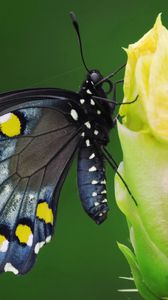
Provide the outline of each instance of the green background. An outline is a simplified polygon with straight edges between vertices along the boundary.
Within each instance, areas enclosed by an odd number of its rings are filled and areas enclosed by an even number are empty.
[[[71,1],[45,0],[11,1],[1,1],[0,10],[0,88],[2,92],[17,89],[36,87],[59,87],[74,90],[78,90],[85,74],[80,58],[77,40],[68,15],[69,11],[74,10],[77,14],[80,25],[86,60],[89,68],[98,68],[105,76],[127,61],[126,56],[121,47],[127,47],[129,43],[135,42],[148,30],[152,27],[158,13],[163,12],[163,23],[168,26],[168,1],[149,1],[145,0],[137,1],[110,0],[98,1]],[[123,282],[118,276],[130,276],[130,271],[126,261],[116,246],[116,240],[129,245],[128,233],[125,220],[123,216],[116,206],[114,196],[113,173],[111,169],[107,168],[109,204],[111,209],[107,221],[99,227],[84,213],[80,203],[76,181],[76,162],[74,162],[63,188],[61,195],[54,240],[40,251],[37,262],[31,272],[22,277],[16,277],[12,274],[7,273],[0,276],[0,295],[2,300],[43,299],[73,300],[82,299],[94,300],[107,299],[122,299],[137,300],[142,298],[137,294],[121,294],[116,291],[120,288],[134,288],[133,282]],[[112,130],[109,149],[118,163],[122,158],[122,156],[117,136],[116,130]],[[122,73],[117,78],[123,78]],[[118,98],[123,97],[120,92]]]

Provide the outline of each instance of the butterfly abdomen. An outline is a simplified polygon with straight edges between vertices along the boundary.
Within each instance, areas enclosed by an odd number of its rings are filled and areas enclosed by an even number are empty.
[[[101,150],[94,147],[95,146],[89,142],[91,141],[86,139],[83,144],[79,151],[78,164],[78,182],[80,197],[83,206],[88,215],[98,224],[102,223],[106,218],[107,213],[108,209],[107,200],[105,174],[103,156],[102,158]]]

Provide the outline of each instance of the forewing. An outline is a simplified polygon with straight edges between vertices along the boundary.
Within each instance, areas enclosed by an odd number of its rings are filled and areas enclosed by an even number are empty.
[[[40,248],[51,240],[57,209],[57,205],[60,191],[67,172],[72,159],[79,146],[80,140],[80,123],[73,119],[70,113],[74,105],[68,93],[62,99],[55,90],[51,95],[46,95],[41,96],[42,90],[34,96],[31,91],[18,93],[6,95],[0,99],[1,106],[0,127],[0,235],[0,272],[7,271],[11,271],[15,274],[23,274],[29,271],[33,264]]]

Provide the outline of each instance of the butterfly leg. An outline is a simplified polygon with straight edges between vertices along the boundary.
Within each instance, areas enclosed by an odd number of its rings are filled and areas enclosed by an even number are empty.
[[[114,83],[113,84],[113,89],[112,102],[116,104],[117,105],[131,104],[137,101],[138,97],[138,95],[136,96],[134,100],[126,102],[118,101],[117,98],[116,89],[117,91],[117,84],[123,83],[125,81],[123,80],[119,80]]]
[[[117,174],[120,178],[125,186],[127,190],[134,202],[136,206],[138,205],[136,200],[130,190],[128,186],[128,185],[124,179],[118,171],[118,166],[117,164],[111,155],[107,150],[106,148],[103,148],[104,152],[103,150],[103,154],[105,158],[113,169]]]
[[[116,101],[117,99],[116,100],[117,97],[116,91],[117,85],[122,83],[125,81],[122,79],[120,80],[119,80],[113,83],[113,90],[112,101],[113,101],[117,103],[117,101]]]

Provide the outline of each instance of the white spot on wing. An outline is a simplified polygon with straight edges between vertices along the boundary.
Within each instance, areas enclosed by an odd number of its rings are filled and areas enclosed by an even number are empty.
[[[97,170],[95,166],[91,166],[93,167],[89,168],[89,172],[93,172]]]
[[[92,104],[90,105],[95,105],[95,102],[92,98],[90,102]]]
[[[86,141],[86,146],[89,147],[90,145],[90,140],[88,138]]]
[[[81,135],[82,136],[84,137],[85,136],[85,132],[82,132]]]
[[[32,233],[29,237],[27,244],[27,245],[31,247],[33,243],[33,235]]]
[[[94,135],[98,135],[99,131],[98,130],[94,130]]]
[[[16,275],[20,272],[10,263],[6,263],[4,269],[5,272],[12,272]]]
[[[106,180],[104,178],[104,180],[99,183],[103,184],[106,184]]]
[[[101,113],[101,111],[99,110],[97,110],[97,114],[100,115]]]
[[[100,193],[102,194],[106,194],[107,192],[108,191],[104,190]]]
[[[107,203],[107,199],[105,199],[100,202],[104,203]]]
[[[80,99],[80,103],[83,104],[85,103],[85,99]]]
[[[85,123],[85,125],[89,130],[91,127],[91,125],[89,121]]]
[[[97,206],[99,205],[99,202],[95,202],[94,205]]]
[[[92,94],[92,92],[88,89],[86,90],[87,94]]]
[[[35,254],[38,254],[39,250],[44,246],[45,242],[46,241],[41,241],[43,242],[38,242],[35,247],[34,250]]]
[[[0,248],[0,252],[6,252],[8,248],[9,244],[9,241],[7,240],[3,240],[5,241],[1,244]]]
[[[94,184],[98,184],[98,181],[94,180],[92,180],[91,184],[94,185]]]
[[[94,191],[92,194],[93,197],[96,197],[97,195],[96,191],[95,193]]]
[[[95,154],[93,152],[89,157],[89,159],[93,159],[95,156]]]
[[[51,235],[49,235],[46,239],[46,243],[49,243],[51,240]]]
[[[70,113],[72,117],[74,120],[78,120],[78,114],[76,110],[73,109],[72,108]]]
[[[11,113],[6,113],[8,114],[5,114],[1,116],[0,117],[0,124],[1,124],[8,121],[11,117]]]

